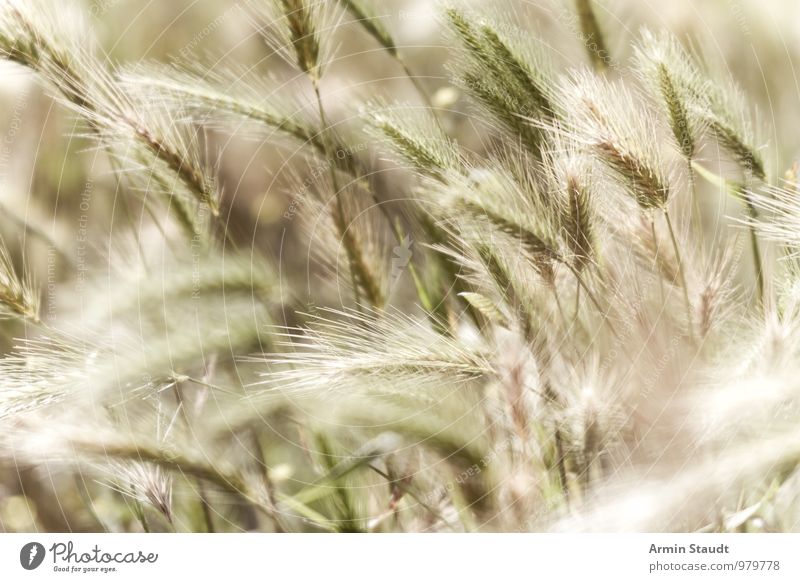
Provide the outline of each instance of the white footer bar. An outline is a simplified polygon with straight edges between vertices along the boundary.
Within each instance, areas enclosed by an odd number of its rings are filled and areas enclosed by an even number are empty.
[[[188,575],[218,582],[236,582],[258,576],[258,580],[305,580],[386,582],[530,580],[596,580],[633,581],[800,580],[800,535],[788,534],[590,534],[396,534],[351,535],[247,534],[0,534],[0,580],[107,580],[111,581],[186,580]]]

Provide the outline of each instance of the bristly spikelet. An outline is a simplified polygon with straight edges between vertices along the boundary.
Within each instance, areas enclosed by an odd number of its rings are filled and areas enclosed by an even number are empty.
[[[532,230],[494,210],[472,201],[466,200],[455,203],[454,209],[460,211],[479,223],[486,221],[490,227],[518,241],[524,252],[531,257],[534,268],[549,282],[553,282],[553,266],[558,255],[547,242]]]
[[[542,161],[544,181],[548,186],[547,198],[553,215],[560,218],[558,226],[561,230],[570,261],[578,273],[596,261],[598,248],[597,231],[598,218],[592,194],[595,186],[591,173],[591,165],[572,144],[565,142],[561,136],[553,136],[554,147]]]
[[[263,133],[268,131],[284,135],[303,144],[308,144],[321,155],[325,153],[318,126],[306,118],[299,103],[292,102],[274,94],[274,80],[257,78],[251,73],[235,69],[211,70],[157,66],[138,66],[123,71],[120,75],[121,86],[145,99],[152,98],[154,92],[158,94],[161,102],[178,116],[185,113],[187,122],[200,121],[212,126],[220,118],[229,118],[261,128]],[[242,130],[241,126],[236,126],[237,133]]]
[[[658,84],[660,92],[664,92],[664,79],[669,81],[668,91],[673,89],[677,100],[668,105],[674,134],[680,135],[679,144],[685,156],[689,143],[696,142],[697,132],[708,128],[724,149],[728,151],[747,174],[763,181],[766,177],[765,162],[758,147],[750,118],[749,108],[741,91],[731,78],[712,79],[702,72],[696,61],[680,44],[674,37],[664,32],[659,38],[645,30],[642,42],[637,48],[638,68]],[[693,139],[688,142],[681,127],[674,127],[682,115],[688,115],[687,128],[691,130]],[[676,107],[679,102],[682,106]]]
[[[445,11],[445,18],[451,30],[463,47],[460,57],[452,67],[458,82],[509,132],[522,142],[533,153],[539,153],[544,145],[544,135],[538,127],[530,123],[530,119],[552,119],[556,114],[551,77],[548,67],[529,43],[510,38],[508,32],[513,26],[494,23],[483,17],[448,7]],[[525,34],[519,33],[517,38],[525,38]]]
[[[654,222],[644,215],[631,217],[631,223],[628,227],[628,234],[630,238],[629,247],[633,256],[640,260],[642,264],[650,266],[664,281],[675,283],[679,278],[679,271],[674,254],[666,240],[654,226]]]
[[[543,304],[535,289],[526,286],[524,278],[514,275],[520,267],[520,261],[511,254],[503,253],[500,247],[492,240],[474,242],[473,250],[484,273],[485,280],[489,281],[492,290],[513,315],[519,333],[536,361],[540,377],[546,378],[549,374],[553,356],[549,343],[548,321],[542,311]]]
[[[790,259],[797,259],[800,255],[800,197],[795,186],[789,182],[779,186],[765,186],[758,189],[748,190],[745,194],[756,210],[756,216],[746,217],[742,222],[755,229],[759,236],[779,244]]]
[[[325,191],[332,185],[323,180],[321,184],[312,188],[298,187],[304,196],[304,225],[309,229],[315,257],[321,260],[324,266],[334,272],[340,271],[341,265],[339,251],[343,250],[350,273],[350,281],[358,288],[351,290],[362,294],[372,308],[382,308],[386,302],[386,271],[380,258],[386,255],[381,234],[381,216],[370,212],[370,207],[365,204],[368,197],[353,184],[340,191],[333,200]]]
[[[678,90],[665,65],[660,63],[657,67],[658,71],[658,81],[663,100],[668,110],[672,131],[681,152],[688,159],[693,159],[695,152],[696,145],[694,135],[690,128],[690,122],[686,108],[679,95]]]
[[[255,2],[250,1],[249,6],[256,15],[257,23],[267,43],[288,62],[305,74],[315,83],[321,78],[330,59],[332,32],[338,21],[336,2],[327,0],[267,0]]]
[[[580,180],[579,176],[572,174],[566,178],[566,191],[569,209],[567,214],[565,234],[568,245],[571,251],[576,270],[580,272],[594,260],[595,252],[595,232],[590,190],[587,185]]]
[[[720,144],[735,159],[747,176],[762,181],[766,180],[766,165],[760,149],[756,144],[756,136],[751,119],[750,107],[740,88],[729,75],[722,78],[714,78],[705,84],[692,83],[693,77],[687,79],[687,90],[691,93],[694,113],[711,132]]]
[[[410,163],[418,172],[440,180],[446,171],[461,168],[461,158],[456,144],[441,128],[435,120],[431,111],[426,108],[398,105],[389,106],[371,105],[362,113],[368,124],[368,128],[391,146],[398,156]]]
[[[718,254],[703,262],[702,279],[696,302],[697,306],[697,313],[698,331],[701,338],[706,339],[714,332],[725,328],[724,325],[732,312],[736,293],[733,282],[733,268],[735,255],[733,251],[734,246],[728,246],[724,252]]]
[[[124,463],[113,463],[110,471],[115,475],[111,487],[121,494],[131,498],[140,503],[149,504],[158,511],[172,524],[173,512],[172,498],[173,492],[172,475],[165,472],[162,467],[151,463],[140,463],[136,462]]]
[[[219,216],[219,186],[214,175],[201,158],[201,133],[185,124],[175,123],[173,111],[157,100],[152,99],[146,103],[137,103],[128,111],[109,111],[98,126],[97,135],[114,155],[121,168],[133,175],[129,177],[146,191],[158,192],[153,183],[155,178],[163,187],[162,196],[178,204],[193,201],[206,206],[214,217]],[[191,228],[198,228],[195,222]]]
[[[504,327],[509,327],[509,318],[502,308],[489,298],[479,293],[471,292],[462,292],[459,295],[482,314],[490,321]]]
[[[158,116],[152,118],[121,89],[104,62],[98,59],[93,50],[91,35],[62,27],[51,10],[39,0],[24,3],[17,0],[6,0],[0,7],[0,54],[33,70],[56,96],[86,121],[94,137],[116,157],[120,171],[131,170],[131,165],[160,166],[155,172],[155,182],[171,183],[170,176],[175,178],[188,195],[208,206],[214,216],[219,214],[218,195],[215,181],[207,173],[187,136],[169,119],[165,120]],[[171,196],[176,193],[173,185],[164,195]],[[193,226],[190,222],[186,228],[191,232]]]
[[[19,0],[4,0],[0,5],[0,56],[6,58],[35,71],[50,88],[61,93],[72,105],[79,108],[92,106],[87,93],[102,89],[107,79],[99,72],[92,69],[93,53],[95,46],[92,35],[87,31],[82,18],[71,2],[59,2],[59,21],[55,22],[46,4],[38,0],[23,2]]]
[[[727,87],[712,95],[707,103],[700,105],[701,115],[719,142],[736,160],[747,175],[762,181],[767,180],[766,166],[761,153],[755,143],[755,134],[750,120],[745,98],[738,87],[728,80]]]
[[[65,342],[47,338],[46,341],[25,341],[13,352],[0,359],[0,375],[2,386],[0,393],[0,420],[4,421],[24,413],[64,400],[66,394],[74,390],[75,385],[91,375],[93,368],[93,361],[84,351]]]
[[[562,89],[565,110],[571,113],[566,125],[569,135],[577,144],[588,148],[612,173],[643,209],[663,209],[668,201],[670,191],[669,184],[659,150],[655,123],[649,110],[635,100],[631,92],[618,83],[613,83],[586,73],[580,73],[565,82]]]
[[[526,179],[501,168],[474,168],[467,177],[451,173],[443,185],[433,186],[427,194],[432,205],[439,205],[441,220],[453,223],[467,240],[486,241],[487,232],[495,232],[509,238],[528,257],[536,271],[549,282],[553,282],[553,270],[556,262],[564,260],[559,237],[560,225],[557,210],[548,204],[547,199],[538,192],[532,182],[521,184],[519,180]],[[466,218],[466,222],[459,221],[459,217]]]
[[[4,242],[0,238],[0,317],[17,317],[29,320],[35,323],[40,322],[40,294],[36,287],[30,274],[19,276]]]
[[[690,162],[696,157],[698,141],[703,129],[700,117],[691,113],[691,93],[701,91],[705,84],[702,80],[690,57],[674,36],[664,33],[657,36],[645,29],[642,33],[642,38],[635,48],[635,62],[637,72],[667,116],[672,133],[679,151]]]
[[[395,393],[413,396],[421,386],[435,387],[437,381],[462,382],[494,373],[485,355],[469,349],[460,342],[437,333],[427,325],[409,316],[390,311],[375,318],[376,313],[359,314],[352,311],[328,311],[310,317],[309,327],[301,329],[290,329],[277,335],[286,339],[282,343],[291,351],[264,356],[263,360],[272,368],[260,384],[272,389],[300,395],[321,395],[361,387],[383,393]],[[419,396],[426,398],[423,390]]]

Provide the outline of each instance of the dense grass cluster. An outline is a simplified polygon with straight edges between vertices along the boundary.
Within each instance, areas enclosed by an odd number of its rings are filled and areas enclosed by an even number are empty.
[[[448,39],[450,85],[437,88],[415,76],[376,1],[250,0],[247,18],[283,65],[269,76],[228,63],[114,65],[91,40],[92,30],[72,4],[41,0],[0,0],[0,55],[34,74],[48,92],[79,119],[79,133],[107,160],[123,217],[88,270],[68,263],[72,252],[40,232],[66,274],[47,294],[36,284],[27,260],[0,246],[0,306],[6,336],[17,338],[0,359],[0,449],[6,530],[11,498],[32,516],[26,528],[126,531],[541,531],[588,530],[755,531],[794,530],[800,518],[799,492],[800,200],[795,172],[776,179],[753,121],[756,114],[732,79],[717,77],[683,39],[642,29],[627,63],[613,61],[593,2],[572,3],[587,63],[567,63],[495,3],[442,3],[437,14]],[[284,214],[294,233],[277,256],[236,229],[236,196],[220,186],[210,134],[228,133],[274,144],[290,154],[290,194]],[[362,33],[417,94],[413,103],[374,94],[333,108],[326,82],[343,27]],[[465,148],[450,104],[467,100],[482,148]],[[68,297],[79,279],[87,290],[80,302],[65,300],[56,318],[41,298]],[[729,198],[730,217],[717,216],[712,201]]]

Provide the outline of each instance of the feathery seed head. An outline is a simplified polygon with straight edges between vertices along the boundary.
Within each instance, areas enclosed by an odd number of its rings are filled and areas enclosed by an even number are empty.
[[[451,138],[445,134],[428,109],[416,108],[401,105],[387,106],[374,105],[367,108],[363,114],[368,124],[369,129],[390,145],[397,155],[409,163],[422,174],[440,180],[445,172],[461,167],[461,160],[457,147]]]
[[[458,83],[511,134],[522,140],[532,153],[539,154],[544,146],[544,134],[537,126],[531,124],[530,120],[551,120],[557,115],[553,92],[552,76],[544,60],[523,34],[507,34],[515,30],[514,26],[490,22],[481,16],[450,7],[445,9],[446,22],[463,47],[459,58],[452,67]]]
[[[576,143],[588,148],[596,157],[628,191],[643,209],[657,209],[665,206],[669,197],[669,186],[658,146],[659,141],[655,131],[656,125],[649,110],[634,99],[632,93],[618,83],[612,83],[584,72],[578,74],[564,83],[562,93],[570,118],[566,123],[567,130]]]
[[[699,133],[708,129],[749,175],[763,181],[766,177],[765,163],[759,149],[755,144],[755,137],[747,106],[741,91],[730,78],[712,79],[702,72],[695,59],[681,45],[676,38],[668,33],[662,33],[659,37],[645,29],[640,43],[636,48],[636,61],[639,74],[645,78],[653,93],[659,94],[660,99],[668,113],[672,130],[681,152],[688,158],[688,153],[694,151]]]
[[[161,466],[150,463],[140,463],[136,462],[124,463],[118,462],[113,465],[112,472],[116,474],[114,488],[118,492],[139,502],[150,505],[158,511],[171,523],[173,519],[172,494],[172,476],[164,471]]]
[[[683,156],[689,160],[695,158],[698,139],[703,130],[702,119],[690,111],[692,95],[701,95],[706,93],[706,85],[689,54],[671,34],[663,33],[658,36],[647,30],[643,30],[641,41],[635,46],[635,63],[637,72],[666,114],[676,145]]]
[[[40,294],[35,285],[32,276],[28,274],[18,275],[5,243],[0,238],[0,317],[20,317],[36,323],[40,322]]]
[[[257,20],[265,24],[258,28],[263,30],[265,39],[270,46],[288,62],[307,75],[315,84],[320,80],[331,57],[331,40],[339,19],[336,8],[336,2],[329,0],[269,0],[265,2],[249,3],[251,10],[255,12]]]

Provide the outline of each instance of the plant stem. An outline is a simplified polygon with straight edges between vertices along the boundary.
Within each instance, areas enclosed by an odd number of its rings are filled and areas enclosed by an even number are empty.
[[[655,225],[655,221],[651,214],[650,224],[651,228],[651,234],[655,248],[654,264],[658,277],[660,292],[660,299],[663,304],[665,297],[663,278],[659,273],[659,263],[660,247]]]
[[[561,320],[566,330],[570,327],[568,319],[562,305],[556,285],[552,284],[550,287],[554,297]]]
[[[703,237],[704,235],[703,230],[702,215],[699,200],[697,196],[696,179],[695,173],[691,159],[688,159],[687,169],[688,173],[689,189],[692,201],[692,223],[695,235],[698,236],[700,244],[702,245],[704,241]]]
[[[559,480],[567,507],[570,508],[570,495],[565,463],[565,456],[566,456],[563,445],[563,439],[560,430],[556,429],[554,434],[555,444],[556,463],[557,467]]]
[[[396,59],[403,69],[404,72],[411,82],[420,96],[426,104],[430,106],[430,98],[425,89],[417,77],[410,68],[404,58],[399,54]],[[431,111],[435,114],[435,111],[432,107]]]
[[[693,321],[691,303],[689,298],[687,281],[686,280],[684,266],[676,236],[668,209],[665,207],[663,212],[665,217],[671,240],[678,264],[678,269],[681,280],[682,289],[687,312],[687,321],[690,338],[694,339]]]
[[[89,514],[96,522],[105,533],[109,533],[109,529],[96,512],[93,501],[90,495],[84,478],[82,474],[76,474],[73,478],[81,499]]]
[[[571,265],[567,262],[563,262],[570,270],[576,278],[580,287],[582,287],[591,301],[601,314],[606,314],[596,296],[586,284],[583,280],[579,272]],[[608,318],[604,318],[604,321],[608,326],[615,338],[622,341],[615,328]]]
[[[576,8],[578,13],[581,29],[583,43],[595,71],[599,73],[603,73],[607,70],[608,66],[607,60],[609,56],[604,37],[591,4],[591,0],[576,0]]]
[[[705,168],[700,164],[692,163],[692,167],[696,169],[698,173],[711,183],[725,189],[730,194],[743,200],[752,219],[760,218],[757,208],[753,204],[745,190],[744,184],[736,183],[721,177]],[[763,267],[759,243],[757,233],[753,225],[749,225],[751,245],[756,273],[757,284],[757,288],[759,296],[759,302],[763,304],[765,293],[765,284],[763,276]]]
[[[336,201],[336,214],[335,221],[342,237],[347,237],[346,230],[347,226],[344,221],[344,211],[338,177],[336,173],[335,153],[331,151],[328,135],[329,127],[323,104],[318,80],[312,79],[313,86],[316,98],[320,120],[323,145]],[[362,311],[360,291],[356,270],[357,266],[352,256],[352,252],[346,248],[355,304],[359,311]],[[349,244],[344,241],[345,246]]]
[[[752,223],[748,228],[750,236],[751,246],[753,256],[759,302],[763,304],[765,296],[765,284],[763,272],[763,265],[757,233]],[[759,214],[757,209],[753,204],[750,198],[746,192],[742,191],[741,194],[746,206],[751,219],[755,220],[759,218]]]

